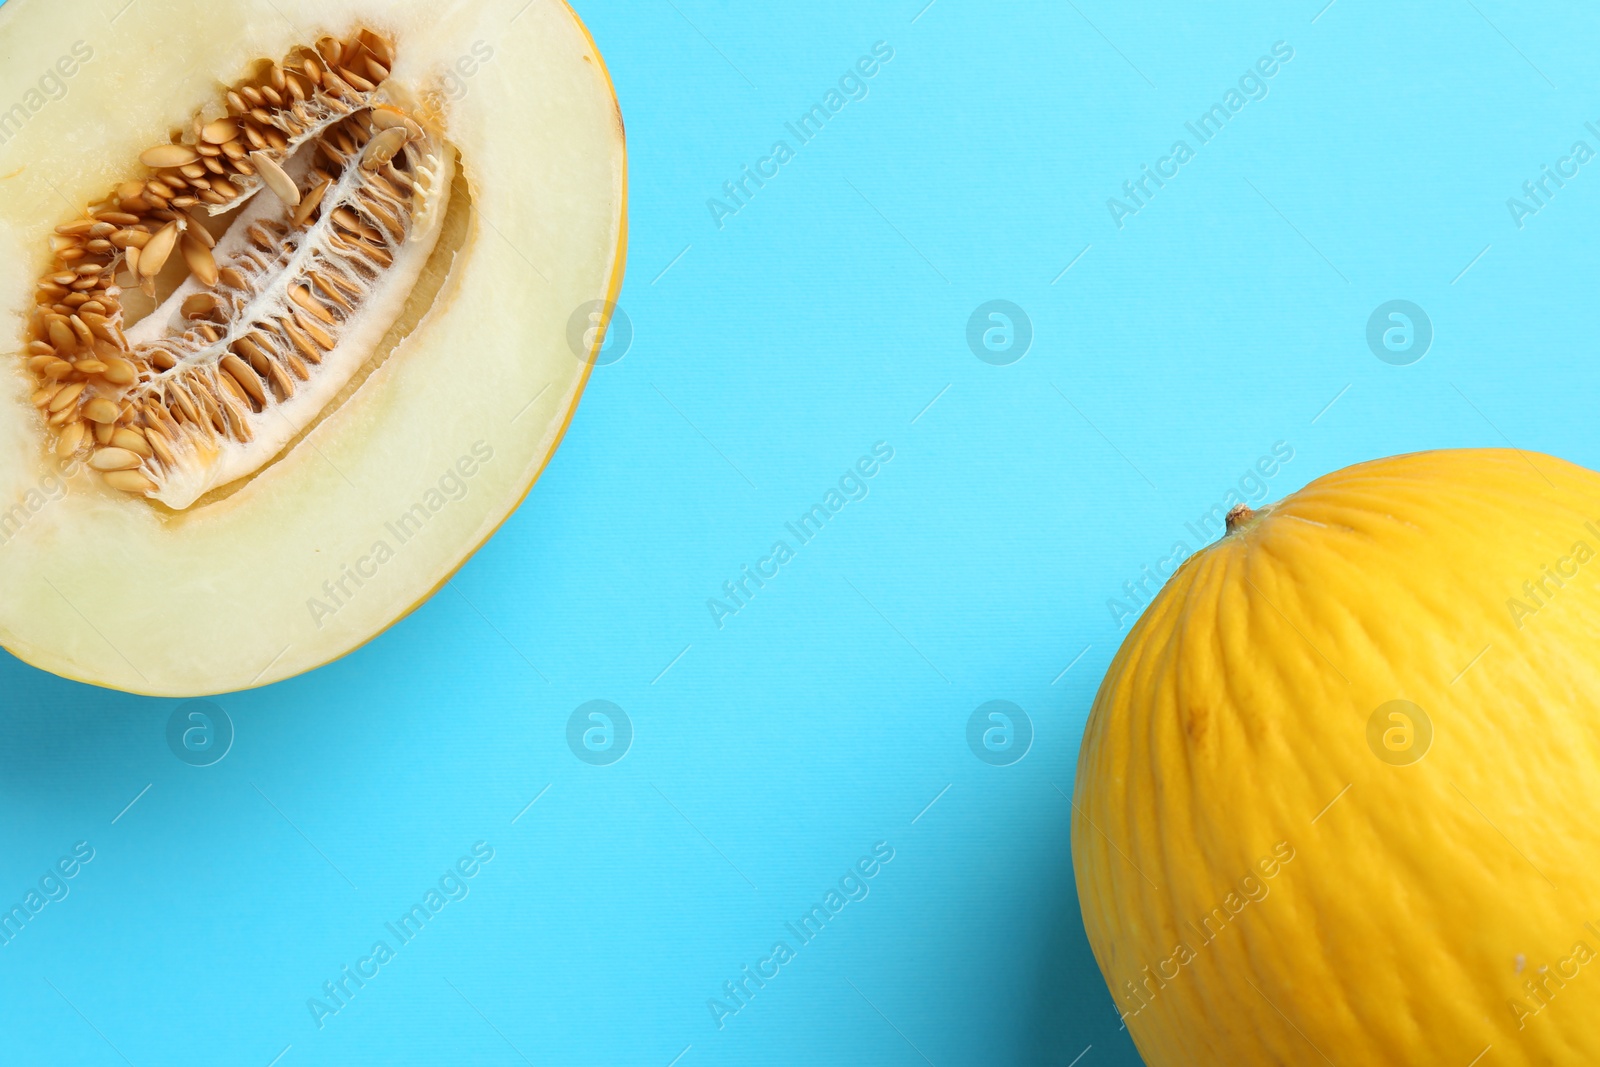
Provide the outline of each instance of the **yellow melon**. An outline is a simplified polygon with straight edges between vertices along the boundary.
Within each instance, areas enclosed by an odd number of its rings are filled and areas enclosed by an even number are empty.
[[[1072,837],[1077,883],[1089,940],[1128,1030],[1152,1066],[1600,1064],[1600,686],[1600,475],[1548,456],[1493,449],[1409,454],[1343,469],[1256,513],[1237,508],[1224,538],[1182,565],[1130,632],[1095,699],[1079,760]]]

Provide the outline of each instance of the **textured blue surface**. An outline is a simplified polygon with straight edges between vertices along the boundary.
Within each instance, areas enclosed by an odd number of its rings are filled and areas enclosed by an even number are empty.
[[[1272,499],[1347,463],[1411,449],[1512,443],[1596,466],[1594,323],[1600,160],[1586,164],[1519,226],[1506,202],[1582,140],[1600,150],[1596,14],[1502,0],[1205,5],[1012,2],[809,3],[780,10],[698,0],[579,4],[613,70],[628,124],[633,184],[631,265],[621,303],[635,330],[626,358],[598,369],[564,446],[524,506],[447,590],[369,647],[308,677],[216,700],[236,732],[224,758],[204,768],[175,759],[166,728],[179,703],[100,692],[0,659],[0,905],[20,902],[79,841],[94,855],[0,951],[0,1062],[99,1064],[1053,1064],[1137,1064],[1085,941],[1070,873],[1069,812],[1078,742],[1096,683],[1126,630],[1125,586],[1200,544],[1193,527],[1231,492]],[[1424,359],[1379,359],[1367,343],[1369,315],[1391,299],[1418,304],[1434,332]],[[967,341],[974,308],[1011,300],[1032,324],[1031,349],[1014,363],[982,347]],[[598,699],[624,709],[632,748],[611,764],[568,737],[574,709]],[[894,52],[807,144],[787,129],[879,43]],[[793,555],[719,626],[707,604],[782,541]],[[993,700],[1021,707],[1009,756],[967,743],[973,711]],[[793,153],[735,214],[707,206],[781,139]],[[835,488],[842,506],[807,544],[786,528]],[[348,966],[377,972],[318,1016],[308,1004]],[[1145,165],[1177,173],[1115,214],[1107,205]],[[387,928],[442,885],[439,910],[408,943]],[[808,944],[790,926],[839,886],[841,908]],[[1187,127],[1233,89],[1240,105],[1205,143]],[[738,1012],[724,988],[749,966],[773,973]],[[876,446],[894,453],[870,478],[844,478]]]

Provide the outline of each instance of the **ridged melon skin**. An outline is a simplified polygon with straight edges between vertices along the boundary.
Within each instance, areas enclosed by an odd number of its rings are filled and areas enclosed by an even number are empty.
[[[113,31],[98,31],[64,98],[48,102],[0,150],[0,302],[19,339],[35,278],[46,267],[49,229],[126,176],[141,149],[160,142],[260,58],[364,25],[396,42],[395,81],[432,94],[472,203],[465,242],[442,267],[449,274],[413,329],[366,381],[281,459],[223,501],[175,515],[105,491],[82,472],[0,545],[0,645],[37,667],[96,685],[161,696],[197,696],[269,684],[336,659],[375,637],[436,591],[518,506],[551,457],[573,416],[594,361],[569,347],[568,323],[577,309],[617,299],[625,266],[627,167],[622,119],[608,73],[590,35],[562,0],[505,5],[483,0],[277,0],[272,6],[207,0],[170,0],[130,9]],[[11,99],[85,35],[77,10],[39,0],[8,0],[0,12],[0,99]],[[0,513],[57,485],[19,360],[0,382]],[[472,470],[466,495],[433,510],[424,535],[400,541],[389,528],[465,465]],[[329,615],[311,610],[322,589],[365,565],[368,578]],[[395,550],[371,575],[377,541]]]
[[[1466,1064],[1523,1065],[1600,1063],[1600,703],[1600,475],[1552,457],[1502,449],[1411,454],[1358,465],[1320,479],[1258,515],[1180,568],[1129,633],[1094,701],[1078,765],[1071,844],[1088,939],[1136,1044],[1149,1065]],[[1418,705],[1433,724],[1431,747],[1409,766],[1378,758],[1367,725],[1378,707],[1398,698]]]

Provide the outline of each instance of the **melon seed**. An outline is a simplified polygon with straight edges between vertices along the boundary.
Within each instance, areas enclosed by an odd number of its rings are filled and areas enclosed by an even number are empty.
[[[74,456],[83,443],[86,432],[85,424],[79,420],[68,425],[59,438],[56,445],[56,455],[64,460]]]
[[[102,475],[106,484],[114,489],[133,494],[147,494],[152,492],[157,488],[156,484],[135,469],[108,472]]]
[[[153,169],[180,167],[193,163],[199,157],[196,151],[188,146],[177,144],[169,144],[151,148],[141,154],[140,161]]]
[[[142,462],[142,457],[132,451],[114,446],[98,449],[90,459],[89,464],[93,470],[104,472],[138,469]]]
[[[120,413],[116,405],[111,401],[103,397],[96,397],[85,405],[83,411],[84,417],[99,424],[108,425],[115,423]]]

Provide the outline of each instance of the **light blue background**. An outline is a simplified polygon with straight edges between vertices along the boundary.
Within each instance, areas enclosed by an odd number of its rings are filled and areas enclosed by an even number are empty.
[[[630,133],[632,240],[622,305],[636,333],[624,360],[597,370],[565,444],[524,506],[445,591],[369,647],[305,678],[218,699],[238,730],[227,758],[201,770],[173,758],[163,732],[176,703],[96,691],[0,658],[0,903],[10,904],[79,839],[96,857],[0,956],[0,1062],[99,1064],[668,1064],[1136,1064],[1084,939],[1069,863],[1069,812],[1078,742],[1098,680],[1124,633],[1106,603],[1172,547],[1278,441],[1295,453],[1269,484],[1273,499],[1347,463],[1414,449],[1515,444],[1596,466],[1594,332],[1600,161],[1592,162],[1519,231],[1505,202],[1600,120],[1597,16],[1563,4],[1480,0],[1145,6],[1076,2],[812,3],[769,9],[704,0],[579,4],[614,74]],[[319,1031],[305,1005],[479,839],[496,850],[470,887]],[[705,206],[878,40],[894,46],[894,61],[720,231]],[[869,888],[720,1030],[706,1006],[879,840],[896,850]],[[895,457],[738,615],[716,628],[705,604],[880,440]],[[1105,203],[1140,172],[1279,40],[1295,58],[1120,231]],[[564,740],[568,715],[592,698],[623,706],[637,732],[627,758],[607,768],[580,763]],[[1364,341],[1368,314],[1390,298],[1421,304],[1437,332],[1426,358],[1403,368],[1379,361]],[[964,340],[969,315],[989,299],[1014,300],[1032,318],[1033,349],[1013,366],[981,363]],[[965,741],[972,710],[997,698],[1025,708],[1037,735],[1024,760],[1006,768],[979,762]]]

